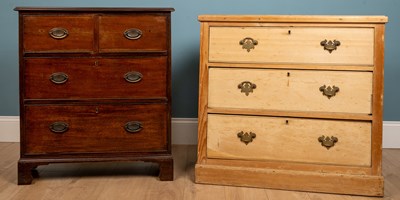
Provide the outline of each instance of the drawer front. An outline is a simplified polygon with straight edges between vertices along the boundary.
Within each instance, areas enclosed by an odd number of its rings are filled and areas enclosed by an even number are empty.
[[[94,52],[94,17],[90,15],[84,16],[86,15],[75,16],[77,15],[40,16],[33,15],[31,16],[23,16],[23,51],[26,52]]]
[[[209,68],[209,91],[208,106],[212,108],[235,108],[258,109],[284,110],[293,111],[310,111],[333,112],[358,113],[371,114],[372,76],[372,72],[327,71],[309,70],[284,70],[262,69],[245,69]]]
[[[287,118],[261,117],[249,116],[218,115],[208,114],[207,143],[207,157],[212,158],[237,159],[248,160],[269,160],[326,164],[365,166],[371,166],[371,123],[367,122],[355,122],[335,120],[319,120],[309,119]],[[242,133],[240,138],[237,134]],[[326,146],[322,146],[323,142]]]
[[[255,63],[277,63],[300,64],[304,63],[325,64],[371,65],[374,63],[374,28],[359,28],[307,27],[210,27],[209,54],[209,62]],[[320,43],[326,40],[326,49]],[[334,43],[335,40],[340,42],[340,44]],[[252,40],[244,38],[252,38]],[[328,44],[331,40],[331,45]]]
[[[168,45],[167,38],[169,38],[167,30],[167,17],[159,15],[137,15],[133,16],[115,15],[105,15],[99,17],[99,47],[101,52],[123,52],[146,51],[153,51],[168,50]]]
[[[25,92],[25,99],[74,99],[97,98],[157,98],[166,97],[167,87],[167,57],[149,57],[147,58],[130,59],[126,58],[111,59],[69,58],[56,58],[52,59],[40,58],[30,58],[25,60],[25,70],[24,74]]]
[[[85,106],[81,105],[69,106],[56,105],[46,106],[25,106],[25,115],[26,119],[25,124],[25,154],[43,154],[72,153],[127,152],[160,151],[167,151],[167,106],[164,104],[149,104],[145,105],[101,105]]]

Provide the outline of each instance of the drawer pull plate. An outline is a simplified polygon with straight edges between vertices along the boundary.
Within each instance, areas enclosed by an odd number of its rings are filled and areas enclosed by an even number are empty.
[[[133,28],[125,30],[124,34],[125,38],[129,39],[130,40],[136,40],[140,38],[141,38],[142,34],[142,31],[139,29],[136,28]]]
[[[338,138],[333,136],[329,137],[327,136],[326,138],[323,134],[322,136],[318,138],[318,140],[321,144],[323,146],[327,148],[328,150],[335,145],[336,142],[338,142]]]
[[[49,128],[53,133],[63,133],[67,131],[68,131],[69,127],[68,123],[64,122],[55,122],[51,124]]]
[[[134,133],[138,132],[142,130],[142,123],[138,121],[129,121],[131,122],[127,122],[124,127],[125,130],[130,133]]]
[[[248,96],[250,92],[251,94],[255,88],[256,90],[256,84],[252,83],[249,81],[244,81],[238,85],[238,89],[241,89],[241,92],[246,94],[246,96]]]
[[[49,32],[49,34],[52,38],[57,39],[63,39],[67,37],[69,33],[67,29],[59,27],[58,27],[51,29]]]
[[[335,86],[335,85],[331,87],[331,86],[326,87],[326,85],[324,85],[319,88],[319,89],[323,94],[324,95],[328,97],[328,99],[329,99],[334,96],[335,96],[338,91],[339,93],[339,87]]]
[[[141,80],[143,76],[140,72],[132,71],[133,72],[129,72],[124,75],[124,78],[127,82],[134,83],[141,81]]]
[[[68,75],[63,72],[57,72],[50,75],[50,81],[56,84],[61,84],[65,83],[68,79]]]
[[[239,140],[247,145],[252,142],[255,137],[256,139],[256,134],[252,132],[246,132],[240,131],[242,132],[237,133],[237,136],[241,139]]]
[[[320,42],[321,46],[322,46],[325,48],[323,49],[329,51],[329,53],[332,53],[332,51],[337,49],[338,45],[339,47],[341,43],[339,43],[341,42],[336,40],[330,41],[332,40],[327,41],[326,39]]]
[[[258,43],[258,41],[253,39],[254,38],[248,37],[245,38],[239,41],[239,44],[242,45],[242,49],[246,49],[248,53],[249,51],[250,53],[250,50],[255,48],[255,45],[259,44]]]

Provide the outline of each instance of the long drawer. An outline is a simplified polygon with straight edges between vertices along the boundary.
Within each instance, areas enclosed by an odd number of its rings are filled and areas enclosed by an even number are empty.
[[[116,59],[110,58],[48,58],[29,58],[25,59],[24,79],[25,83],[25,99],[74,99],[97,98],[165,98],[167,93],[167,72],[166,68],[167,64],[167,57],[150,57],[146,58],[120,58]]]
[[[291,118],[266,117],[248,116],[224,115],[208,114],[207,142],[207,154],[208,158],[236,159],[243,160],[268,160],[325,164],[361,166],[371,166],[371,122],[354,122],[338,120],[323,120]]]
[[[25,106],[25,122],[23,139],[24,143],[24,155],[45,154],[93,153],[106,152],[154,152],[167,150],[167,106],[163,104],[131,105],[115,105],[98,104],[94,105],[57,105],[35,106]]]
[[[279,70],[271,69],[209,68],[209,89],[208,106],[212,108],[231,108],[262,109],[300,111],[333,112],[356,113],[371,114],[372,84],[372,72],[330,71],[306,70]]]
[[[314,27],[294,27],[286,26],[284,27],[210,27],[209,38],[209,62],[253,63],[271,63],[294,64],[308,64],[306,63],[319,64],[362,65],[373,65],[374,61],[374,28]]]

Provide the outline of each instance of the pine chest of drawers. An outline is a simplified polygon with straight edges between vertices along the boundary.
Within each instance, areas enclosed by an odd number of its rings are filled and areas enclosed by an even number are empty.
[[[198,17],[201,23],[200,52],[198,158],[195,170],[196,183],[203,183],[336,193],[378,196],[383,196],[383,178],[381,174],[382,144],[383,63],[384,57],[384,27],[388,18],[384,16],[245,16],[203,15]]]
[[[30,184],[33,178],[31,173],[37,166],[52,163],[131,161],[159,162],[161,180],[173,180],[173,161],[171,153],[171,86],[171,67],[170,16],[173,8],[15,8],[19,13],[20,81],[21,153],[18,165],[18,184]]]

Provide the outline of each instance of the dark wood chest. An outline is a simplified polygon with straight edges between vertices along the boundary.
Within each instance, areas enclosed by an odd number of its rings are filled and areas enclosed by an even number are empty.
[[[14,10],[19,11],[20,103],[21,156],[18,165],[18,184],[30,184],[33,178],[31,171],[39,165],[58,163],[118,161],[142,161],[160,163],[160,180],[173,180],[173,161],[171,153],[171,30],[170,18],[173,8],[31,8],[19,7]]]

